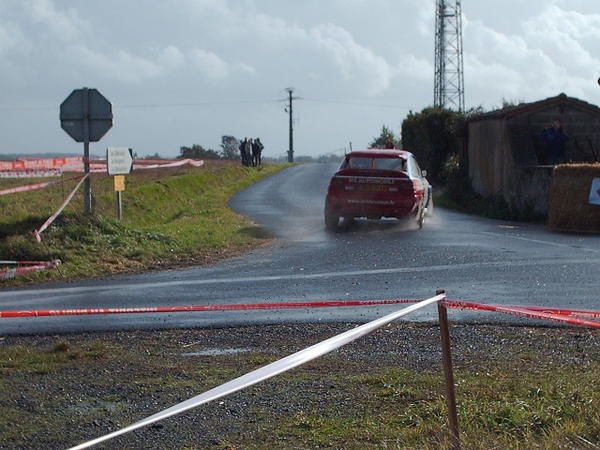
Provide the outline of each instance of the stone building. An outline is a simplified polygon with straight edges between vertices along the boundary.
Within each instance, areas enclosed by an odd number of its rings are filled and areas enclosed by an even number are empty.
[[[468,170],[475,191],[485,197],[502,197],[511,207],[521,210],[527,209],[538,214],[545,215],[548,210],[548,193],[554,166],[561,162],[600,162],[600,108],[587,102],[561,94],[555,97],[531,103],[525,103],[476,116],[467,123],[466,153]],[[563,128],[558,142],[554,137],[557,127]],[[555,155],[557,151],[561,152],[560,156]]]

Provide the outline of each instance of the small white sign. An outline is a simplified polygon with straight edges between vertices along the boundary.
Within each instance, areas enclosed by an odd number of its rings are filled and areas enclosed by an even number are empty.
[[[592,182],[592,184],[589,197],[589,203],[593,205],[599,205],[600,207],[600,178],[594,178]]]
[[[133,166],[133,150],[130,148],[118,147],[120,148],[107,148],[107,167],[109,175],[125,175],[131,173]]]

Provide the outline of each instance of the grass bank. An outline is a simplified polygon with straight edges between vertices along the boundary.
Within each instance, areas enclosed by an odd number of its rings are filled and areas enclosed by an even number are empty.
[[[352,324],[296,324],[205,330],[103,333],[52,337],[8,337],[0,342],[0,444],[1,448],[64,448],[126,425],[325,338],[351,328]],[[446,416],[439,346],[439,330],[436,325],[394,324],[305,366],[244,391],[113,441],[103,448],[263,449],[316,448],[359,449],[446,449]],[[453,352],[462,443],[464,449],[574,449],[597,448],[600,444],[600,390],[596,387],[600,372],[600,340],[597,332],[578,329],[469,325],[452,326]]]
[[[286,165],[266,165],[258,169],[242,167],[237,163],[208,161],[204,167],[196,168],[151,170],[135,172],[127,177],[123,200],[124,220],[117,220],[112,178],[104,174],[94,174],[92,178],[95,216],[87,217],[82,214],[83,197],[80,191],[65,211],[43,235],[43,243],[37,243],[31,233],[50,216],[78,181],[65,176],[65,181],[44,190],[16,194],[0,197],[0,259],[31,260],[61,259],[60,271],[50,270],[10,282],[17,283],[67,278],[73,279],[127,272],[135,272],[181,265],[208,263],[259,245],[270,237],[266,232],[230,210],[227,204],[232,195],[258,181],[283,169]],[[22,180],[0,180],[0,188],[24,184]]]

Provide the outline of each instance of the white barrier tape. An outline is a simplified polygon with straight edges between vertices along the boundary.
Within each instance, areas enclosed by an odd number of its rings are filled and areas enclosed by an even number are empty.
[[[221,385],[126,427],[116,431],[73,447],[69,450],[79,450],[89,448],[95,445],[186,411],[236,392],[304,364],[324,355],[374,331],[383,326],[426,306],[445,300],[445,293],[420,302],[340,334],[274,362]]]
[[[16,171],[15,170],[5,171],[0,170],[0,178],[10,179],[31,178],[38,178],[57,177],[62,174],[62,168],[56,168],[54,169],[28,169]]]
[[[169,162],[149,164],[143,163],[138,160],[134,161],[133,168],[135,170],[151,169],[174,168],[189,165],[195,167],[200,167],[204,165],[204,160],[183,159],[185,160],[178,160]],[[106,173],[107,169],[105,161],[94,161],[94,163],[90,163],[90,172],[97,173]],[[69,172],[83,172],[84,170],[83,162],[75,165],[64,166],[62,170]]]
[[[170,163],[158,164],[148,164],[150,165],[134,163],[134,170],[145,169],[170,168],[178,167],[186,165],[190,165],[194,167],[200,167],[204,165],[204,161],[202,160],[185,159],[183,160],[175,161]]]
[[[39,176],[51,176],[50,173],[56,173],[56,171],[73,172],[84,172],[84,158],[79,157],[56,158],[44,159],[19,159],[15,161],[0,161],[0,179],[2,173],[11,174],[10,178],[17,177],[12,175],[20,174],[25,177],[28,172],[38,171],[42,174],[45,173],[49,174]],[[143,160],[139,159],[134,161],[134,169],[151,169],[177,167],[185,165],[190,165],[196,167],[201,167],[205,161],[190,159],[178,160]],[[90,171],[95,173],[106,172],[106,160],[96,159],[89,159]]]
[[[0,274],[0,280],[7,280],[16,278],[17,273],[17,269],[15,268],[10,268],[8,269],[2,273],[1,271]]]
[[[26,192],[43,189],[60,183],[64,181],[70,181],[74,178],[69,178],[65,180],[56,180],[40,183],[33,184],[0,190],[0,196],[18,193],[22,192]]]
[[[48,226],[52,223],[70,202],[77,191],[86,178],[90,175],[88,174],[84,175],[73,190],[68,196],[63,203],[55,213],[47,219],[45,223],[38,229],[33,231],[37,241],[41,243],[41,233],[46,230]]]
[[[11,265],[24,266],[33,265],[54,264],[60,264],[61,261],[58,259],[50,261],[27,261],[5,260],[0,260],[0,265]]]
[[[30,263],[26,265],[19,266],[12,268],[10,268],[4,271],[0,271],[0,280],[7,280],[37,272],[45,270],[57,268],[61,262],[60,260],[54,260],[52,261],[42,262],[36,263]]]

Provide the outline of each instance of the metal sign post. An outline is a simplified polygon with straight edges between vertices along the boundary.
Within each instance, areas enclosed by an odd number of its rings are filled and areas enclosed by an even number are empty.
[[[125,189],[125,175],[114,175],[114,189],[116,192],[116,199],[117,215],[119,220],[122,220],[122,193]]]
[[[60,106],[60,116],[61,126],[75,141],[84,143],[84,173],[89,175],[90,167],[89,143],[99,141],[112,126],[112,105],[98,90],[94,89],[83,88],[74,90],[63,102]],[[90,177],[88,176],[84,183],[84,208],[86,214],[92,214],[92,194]]]
[[[117,211],[118,219],[122,221],[122,199],[121,192],[125,190],[125,175],[131,173],[133,166],[133,149],[124,147],[117,148],[107,148],[107,168],[108,174],[114,176],[114,189],[117,195]]]

